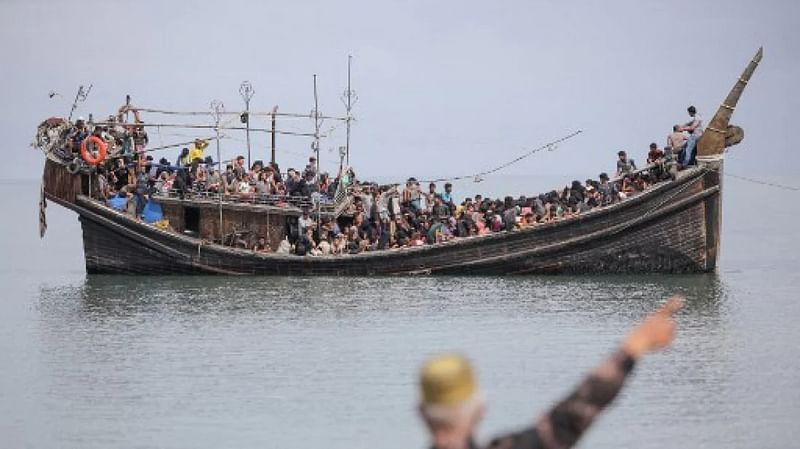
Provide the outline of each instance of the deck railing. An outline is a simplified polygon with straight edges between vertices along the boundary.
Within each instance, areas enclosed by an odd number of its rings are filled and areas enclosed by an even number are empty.
[[[221,200],[222,204],[245,204],[269,206],[282,208],[287,207],[294,207],[300,209],[307,208],[313,210],[317,209],[317,204],[312,197],[266,194],[222,194],[221,198],[219,193],[210,191],[196,190],[191,189],[183,192],[183,196],[178,189],[171,189],[165,192],[160,192],[153,195],[155,199],[162,198],[197,200],[217,203]],[[351,203],[351,197],[349,189],[338,189],[332,200],[326,195],[320,195],[319,204],[320,213],[324,215],[333,215],[335,219],[342,214]]]

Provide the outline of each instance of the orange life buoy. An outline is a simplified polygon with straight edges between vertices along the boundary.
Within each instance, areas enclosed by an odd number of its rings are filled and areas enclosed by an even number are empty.
[[[107,145],[100,137],[93,135],[83,140],[80,148],[82,157],[88,164],[96,166],[102,162],[106,158],[107,152]],[[89,141],[93,142],[97,148],[98,152],[97,156],[95,156],[88,150],[87,145]]]

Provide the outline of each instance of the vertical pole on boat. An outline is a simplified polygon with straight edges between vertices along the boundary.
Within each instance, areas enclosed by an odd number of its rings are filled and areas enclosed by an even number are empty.
[[[320,186],[319,180],[320,178],[319,172],[320,168],[319,152],[320,144],[320,125],[318,105],[317,76],[315,73],[313,76],[314,98],[314,121],[315,119],[314,147],[316,162],[316,180],[318,191]],[[318,192],[316,210],[317,208],[317,232],[320,233],[320,223],[321,219],[320,214],[320,205],[319,196],[322,192]]]
[[[276,116],[278,109],[278,105],[275,105],[272,111],[271,118],[271,163],[275,165],[276,159]]]
[[[246,126],[246,138],[248,167],[252,167],[251,156],[250,127],[250,119],[249,115],[250,109],[249,107],[251,98],[254,96],[255,91],[250,82],[246,80],[241,83],[239,91],[245,103],[245,113],[243,114],[244,122]]]
[[[221,168],[222,166],[220,144],[220,128],[219,128],[221,116],[224,111],[224,104],[219,100],[213,100],[210,105],[215,122],[216,146],[218,172],[222,177],[222,172]],[[222,200],[224,192],[218,192],[219,222],[219,232],[220,242],[222,245],[224,236],[223,225],[223,209]]]
[[[345,104],[346,108],[346,134],[345,157],[346,164],[349,168],[350,162],[349,158],[350,148],[351,127],[352,117],[351,112],[352,108],[357,101],[357,96],[355,92],[351,87],[351,75],[352,55],[348,55],[347,82],[347,89],[343,96],[342,100]]]

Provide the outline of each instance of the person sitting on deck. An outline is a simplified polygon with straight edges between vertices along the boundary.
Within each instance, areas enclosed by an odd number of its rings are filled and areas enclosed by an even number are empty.
[[[673,132],[667,136],[667,141],[666,146],[671,148],[676,155],[683,150],[685,144],[687,140],[686,134],[680,129],[680,125],[673,125]]]
[[[219,173],[215,168],[213,164],[207,166],[208,174],[206,187],[207,191],[214,193],[219,193],[222,185],[222,179]]]
[[[161,171],[154,183],[154,191],[160,194],[167,194],[171,188],[173,182],[170,178],[170,174],[166,171]]]
[[[236,180],[236,176],[234,170],[233,164],[227,164],[226,169],[222,176],[223,185],[228,189],[235,184]]]
[[[267,240],[263,237],[259,237],[259,238],[253,247],[253,251],[259,253],[266,253],[271,252],[271,250],[270,245],[265,241]]]
[[[250,168],[250,178],[253,179],[258,179],[260,175],[263,170],[263,161],[259,160],[255,160],[257,161],[253,162]]]
[[[614,352],[592,371],[567,395],[532,424],[520,431],[495,438],[485,448],[490,449],[567,449],[575,446],[603,410],[607,408],[618,395],[639,360],[647,354],[664,349],[674,340],[676,325],[672,318],[682,307],[682,299],[677,297],[670,300],[632,329]],[[475,444],[474,436],[485,413],[484,399],[478,387],[473,367],[467,358],[458,354],[447,354],[431,358],[422,365],[419,376],[420,399],[417,411],[428,432],[432,449],[466,449],[482,447]]]
[[[665,168],[664,151],[658,148],[657,144],[653,142],[650,145],[647,157],[647,163],[651,168],[647,171],[652,183],[664,178]]]
[[[685,167],[694,164],[696,146],[698,141],[702,135],[703,131],[703,123],[702,118],[694,106],[690,106],[686,109],[691,119],[691,120],[678,129],[688,132],[688,138],[682,159],[680,161],[681,165]]]
[[[605,206],[617,202],[618,198],[618,194],[617,187],[609,182],[609,178],[606,173],[602,173],[599,175],[600,183],[598,189],[599,194],[601,198],[601,205]]]
[[[237,194],[242,198],[250,198],[255,191],[253,187],[250,184],[249,174],[244,173],[241,178],[237,185]]]
[[[630,174],[637,169],[635,162],[631,159],[629,159],[625,151],[618,151],[618,155],[616,176],[619,177]]]
[[[503,220],[504,228],[507,231],[511,231],[515,229],[517,223],[517,219],[519,211],[514,203],[514,197],[508,196],[504,200],[504,208],[502,220]]]
[[[662,163],[663,161],[664,152],[660,149],[658,147],[656,143],[650,143],[647,159],[647,163],[650,165]]]
[[[237,180],[241,180],[247,172],[245,165],[245,160],[244,156],[238,155],[234,161],[233,168],[234,174]]]
[[[272,185],[267,180],[267,176],[265,172],[260,172],[255,179],[257,179],[254,187],[256,195],[263,197],[264,196],[272,194]]]
[[[303,232],[306,228],[311,227],[313,228],[316,224],[314,220],[310,215],[310,211],[308,207],[304,208],[303,207],[302,216],[298,218],[297,225],[298,223],[298,235]]]
[[[208,175],[205,167],[201,165],[197,165],[195,170],[194,183],[194,187],[195,191],[200,192],[206,191],[207,187]],[[193,163],[194,164],[198,163],[196,159]]]
[[[678,153],[671,147],[668,146],[664,148],[663,165],[663,170],[661,180],[676,179],[679,169],[678,157]]]
[[[339,233],[341,234],[336,235],[331,246],[331,255],[341,255],[346,253],[347,243],[347,236],[343,233]]]
[[[313,227],[306,227],[295,243],[295,254],[302,256],[310,254],[311,255],[317,255],[321,254],[316,245],[313,238]]]
[[[348,231],[345,251],[349,254],[359,254],[362,250],[362,243],[359,234],[358,230],[355,226],[351,226]]]

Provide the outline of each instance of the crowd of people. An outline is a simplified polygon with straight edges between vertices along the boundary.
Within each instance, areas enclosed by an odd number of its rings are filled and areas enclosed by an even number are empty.
[[[96,182],[92,194],[117,209],[128,211],[137,218],[152,222],[160,217],[147,218],[145,207],[154,195],[175,195],[183,199],[188,195],[221,194],[231,198],[268,200],[279,206],[284,205],[287,198],[306,198],[319,193],[321,200],[332,199],[340,184],[347,186],[352,199],[349,210],[338,219],[316,215],[306,206],[301,217],[287,228],[287,237],[274,251],[302,255],[332,255],[427,245],[455,239],[526,228],[571,218],[620,201],[645,190],[655,183],[674,178],[679,170],[695,163],[696,144],[702,133],[702,120],[693,105],[687,109],[691,120],[682,125],[675,125],[663,149],[652,143],[647,154],[647,166],[640,171],[625,151],[619,151],[614,180],[606,173],[600,173],[596,179],[576,180],[562,189],[536,195],[493,199],[477,195],[457,202],[451,183],[445,183],[442,190],[432,181],[424,191],[419,180],[410,177],[404,186],[358,182],[353,171],[348,168],[333,178],[318,172],[316,159],[312,156],[303,171],[290,168],[283,174],[276,163],[254,162],[248,169],[243,156],[238,156],[220,172],[212,158],[203,154],[209,142],[197,138],[190,147],[183,148],[173,164],[165,158],[155,161],[147,152],[148,136],[136,111],[134,124],[123,124],[124,110],[90,132],[85,120],[78,119],[66,138],[63,150],[66,160],[76,155],[83,140],[94,134],[108,144],[108,157],[96,167]],[[258,252],[273,251],[262,237],[251,248]]]
[[[420,246],[439,243],[453,239],[528,228],[571,218],[601,207],[613,204],[644,191],[655,183],[675,178],[678,171],[695,163],[695,149],[697,140],[702,131],[702,122],[694,107],[688,107],[691,120],[683,125],[675,125],[663,150],[655,143],[650,144],[645,168],[638,171],[634,160],[629,158],[625,151],[619,151],[614,180],[606,173],[599,173],[598,179],[576,180],[562,189],[532,196],[508,197],[501,199],[484,198],[481,194],[467,198],[460,202],[455,201],[452,183],[445,183],[442,190],[432,181],[424,191],[416,178],[409,178],[402,189],[397,185],[379,185],[371,183],[355,183],[352,188],[353,202],[348,214],[354,219],[336,221],[322,218],[318,223],[306,209],[280,251],[304,255],[355,254],[368,251]]]
[[[55,150],[67,163],[80,158],[80,148],[84,141],[92,135],[105,142],[107,157],[95,166],[96,181],[92,187],[92,196],[117,209],[127,210],[138,219],[144,218],[145,208],[152,196],[174,195],[181,198],[222,194],[226,200],[255,201],[285,207],[288,198],[307,198],[318,192],[323,202],[333,196],[338,186],[341,176],[332,181],[326,172],[318,173],[316,159],[312,156],[303,171],[290,168],[284,175],[276,162],[265,164],[260,160],[247,167],[244,156],[238,156],[225,164],[225,171],[218,169],[222,166],[204,153],[209,144],[207,140],[197,138],[190,147],[184,147],[173,162],[163,157],[156,162],[147,147],[149,139],[138,111],[122,108],[117,116],[109,116],[105,123],[97,124],[90,130],[89,125],[81,116],[65,134],[63,146]],[[130,111],[134,113],[134,123],[124,123],[123,116]]]

